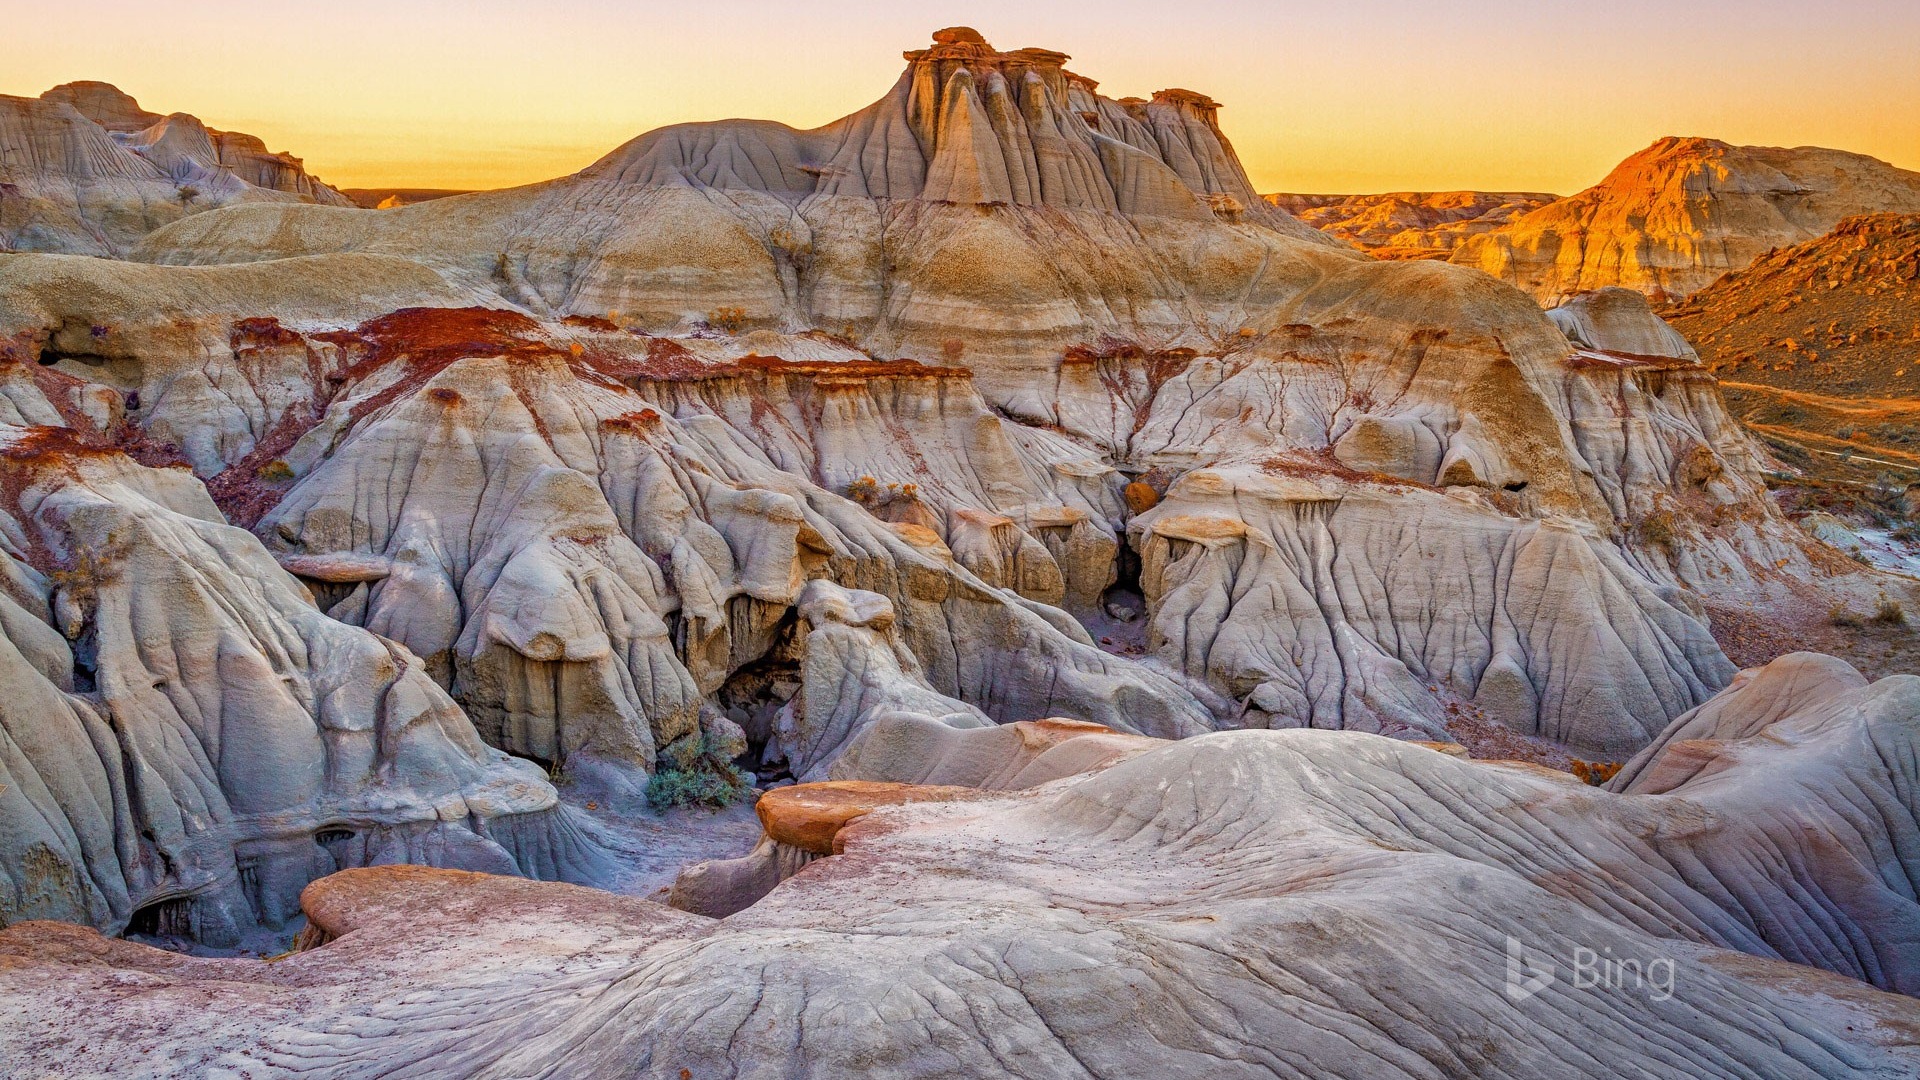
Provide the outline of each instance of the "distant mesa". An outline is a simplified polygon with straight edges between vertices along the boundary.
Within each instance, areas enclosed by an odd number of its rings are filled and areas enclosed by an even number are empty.
[[[1669,137],[1626,159],[1595,187],[1521,215],[1499,228],[1464,241],[1451,253],[1452,262],[1482,269],[1552,304],[1583,291],[1612,286],[1632,288],[1658,300],[1680,300],[1709,284],[1725,272],[1743,268],[1770,249],[1815,239],[1852,215],[1885,212],[1920,213],[1920,175],[1861,154],[1814,147],[1782,148],[1735,146],[1713,139]]]
[[[1813,240],[1853,214],[1920,212],[1920,175],[1860,154],[1814,147],[1791,149],[1735,146],[1712,139],[1668,137],[1625,159],[1601,183],[1568,198],[1539,193],[1465,191],[1368,195],[1269,194],[1267,202],[1379,259],[1434,259],[1475,267],[1526,290],[1545,306],[1557,305],[1582,292],[1616,286],[1634,289],[1661,303],[1681,300],[1731,270],[1741,269],[1770,249]]]

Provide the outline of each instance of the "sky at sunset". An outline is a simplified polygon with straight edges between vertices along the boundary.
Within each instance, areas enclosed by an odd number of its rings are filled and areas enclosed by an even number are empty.
[[[1350,192],[1468,188],[1571,192],[1597,181],[1616,160],[1664,135],[1705,135],[1740,143],[1837,146],[1920,170],[1920,1],[1896,0],[1650,2],[1646,0],[1423,3],[1410,0],[1001,2],[613,2],[609,0],[332,0],[323,4],[219,0],[0,0],[0,22],[12,40],[0,72],[0,93],[34,95],[59,82],[90,78],[116,83],[152,111],[189,111],[216,127],[258,134],[336,186],[498,187],[572,173],[643,130],[684,121],[753,116],[811,128],[871,103],[898,77],[903,49],[924,47],[933,28],[970,24],[1001,49],[1040,45],[1072,54],[1069,66],[1115,97],[1182,85],[1223,101],[1222,122],[1261,191]]]

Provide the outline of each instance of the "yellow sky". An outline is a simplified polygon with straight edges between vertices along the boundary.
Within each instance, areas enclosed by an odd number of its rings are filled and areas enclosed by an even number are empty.
[[[638,133],[669,123],[748,116],[813,127],[879,98],[934,27],[972,24],[999,47],[1044,46],[1073,54],[1070,66],[1116,97],[1183,85],[1224,101],[1223,124],[1261,190],[1339,191],[1469,188],[1571,192],[1598,180],[1616,160],[1666,134],[1706,135],[1738,143],[1838,146],[1920,170],[1920,4],[1859,0],[1822,6],[1773,0],[1692,3],[1351,0],[1345,4],[1119,0],[1091,3],[702,3],[339,0],[323,5],[237,0],[64,0],[0,0],[0,21],[18,40],[0,74],[0,93],[35,94],[59,82],[92,77],[116,83],[154,111],[186,111],[304,157],[312,171],[338,186],[496,187],[572,173]]]

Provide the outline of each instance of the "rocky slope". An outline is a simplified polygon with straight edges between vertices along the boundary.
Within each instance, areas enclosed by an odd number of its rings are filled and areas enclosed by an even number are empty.
[[[1185,90],[1165,90],[1148,99],[1105,97],[1049,50],[995,51],[970,31],[954,30],[912,57],[889,95],[854,115],[808,132],[756,120],[680,125],[643,135],[575,176],[530,187],[447,198],[373,214],[316,206],[246,206],[207,222],[186,221],[149,240],[139,257],[164,263],[203,264],[344,251],[390,253],[416,259],[536,313],[611,315],[648,332],[684,333],[703,324],[750,329],[818,329],[850,338],[877,356],[941,357],[959,348],[982,378],[1050,370],[1063,350],[1111,335],[1191,348],[1234,335],[1256,313],[1297,290],[1309,259],[1338,260],[1335,242],[1258,199],[1219,127],[1216,102]]]
[[[1906,480],[1920,480],[1920,404],[1913,391],[1920,374],[1920,334],[1912,315],[1920,301],[1920,216],[1884,214],[1850,218],[1822,237],[1768,253],[1748,268],[1731,273],[1664,314],[1694,343],[1719,378],[1731,404],[1749,426],[1780,444],[1798,466],[1834,478],[1866,478],[1890,470]]]
[[[1680,724],[1608,792],[1513,764],[1473,762],[1415,745],[1337,732],[1234,732],[1094,757],[1050,783],[1010,791],[859,785],[764,812],[771,842],[827,848],[747,910],[722,920],[565,886],[399,866],[339,874],[307,889],[308,949],[276,964],[188,959],[46,923],[0,931],[0,996],[15,1021],[0,1036],[9,1060],[106,1074],[181,1075],[233,1067],[268,1076],[395,1071],[424,1076],[514,1076],[540,1072],[675,1077],[719,1069],[771,1076],[882,1070],[901,1075],[1117,1076],[1153,1072],[1302,1077],[1540,1076],[1887,1077],[1912,1074],[1917,1011],[1913,990],[1913,739],[1920,702],[1911,676],[1868,685],[1843,664],[1796,655],[1750,677]],[[948,747],[976,775],[1038,763],[1028,740],[975,728]],[[148,1001],[191,996],[220,1006],[157,1012],[90,1007],[128,982]],[[1091,736],[1040,739],[1053,754]]]
[[[147,232],[186,216],[233,203],[276,201],[349,207],[351,200],[308,174],[298,158],[270,151],[256,136],[212,129],[186,113],[163,115],[144,111],[133,98],[104,82],[75,82],[56,87],[36,99],[0,95],[0,251],[43,251],[122,256]]]
[[[1743,268],[1771,249],[1815,239],[1851,215],[1881,212],[1920,212],[1920,175],[1862,155],[1811,147],[1792,148],[1740,147],[1709,139],[1669,137],[1624,160],[1598,185],[1514,218],[1502,228],[1462,241],[1451,256],[1452,262],[1484,270],[1552,304],[1583,291],[1613,286],[1636,289],[1658,300],[1680,300],[1727,272]]]
[[[1515,217],[1554,201],[1558,196],[1543,193],[1457,191],[1429,193],[1400,192],[1376,195],[1329,195],[1265,194],[1266,201],[1297,216],[1302,221],[1383,259],[1444,259],[1466,238],[1504,227]]]

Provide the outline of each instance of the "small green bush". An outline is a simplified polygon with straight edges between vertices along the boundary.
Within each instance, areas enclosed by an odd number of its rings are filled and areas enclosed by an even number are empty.
[[[745,772],[730,763],[719,765],[703,761],[693,769],[661,769],[654,774],[647,785],[646,796],[650,806],[663,810],[674,806],[693,805],[717,809],[745,799],[753,792],[752,782]]]
[[[688,804],[717,809],[748,798],[754,791],[752,777],[733,763],[732,759],[747,749],[734,727],[731,741],[709,726],[704,733],[684,736],[662,748],[656,763],[656,771],[649,781],[646,792],[649,804],[657,810]]]

